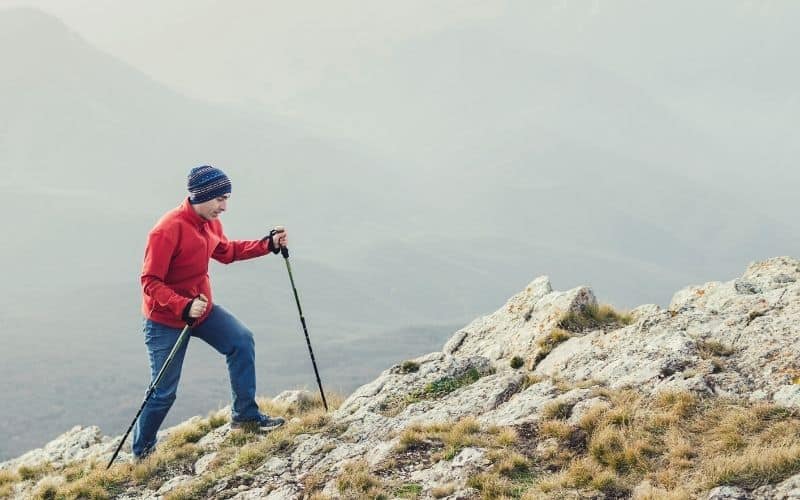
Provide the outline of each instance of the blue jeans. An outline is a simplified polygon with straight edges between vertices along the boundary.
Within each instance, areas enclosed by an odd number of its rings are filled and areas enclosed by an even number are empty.
[[[176,393],[188,341],[192,337],[200,338],[226,357],[232,392],[232,419],[242,421],[258,419],[259,411],[255,398],[256,379],[255,374],[255,355],[253,335],[249,329],[221,306],[214,303],[211,313],[200,325],[192,328],[190,336],[177,352],[166,372],[145,406],[135,425],[132,448],[134,455],[140,456],[150,451],[155,445],[157,432],[176,398]],[[174,328],[145,318],[143,330],[148,351],[151,374],[151,385],[157,376],[179,336],[182,329]]]

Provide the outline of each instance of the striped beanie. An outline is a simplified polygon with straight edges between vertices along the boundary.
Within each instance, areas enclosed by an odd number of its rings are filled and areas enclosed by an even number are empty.
[[[231,191],[231,181],[223,171],[211,166],[205,165],[198,167],[192,168],[188,176],[187,188],[190,194],[189,200],[191,204],[199,204],[232,192]]]

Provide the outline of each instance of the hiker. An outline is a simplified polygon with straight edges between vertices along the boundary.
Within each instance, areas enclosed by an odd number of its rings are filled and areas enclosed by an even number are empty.
[[[187,178],[189,195],[180,206],[163,215],[148,235],[141,278],[143,291],[144,339],[148,352],[152,382],[156,378],[184,326],[192,321],[191,336],[200,338],[226,357],[232,392],[231,428],[239,428],[245,425],[262,429],[270,429],[283,425],[284,419],[261,414],[255,400],[256,386],[254,340],[251,331],[222,306],[213,302],[208,270],[210,257],[224,264],[262,256],[288,244],[286,230],[259,240],[229,241],[225,235],[219,217],[226,210],[231,191],[231,180],[220,170],[208,165],[192,168]],[[135,460],[142,459],[154,450],[157,432],[175,399],[182,365],[188,342],[183,342],[135,424],[132,448]]]

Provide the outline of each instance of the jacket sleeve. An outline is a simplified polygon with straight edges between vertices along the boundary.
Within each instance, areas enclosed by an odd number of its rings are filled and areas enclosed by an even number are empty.
[[[220,232],[220,240],[212,254],[212,258],[222,263],[227,264],[236,261],[249,259],[265,255],[269,253],[269,244],[267,240],[228,240],[224,234]]]
[[[149,233],[141,279],[144,294],[150,297],[160,306],[165,307],[174,313],[177,318],[181,318],[184,310],[191,299],[178,294],[164,282],[172,257],[176,247],[176,243],[166,235],[159,231]]]

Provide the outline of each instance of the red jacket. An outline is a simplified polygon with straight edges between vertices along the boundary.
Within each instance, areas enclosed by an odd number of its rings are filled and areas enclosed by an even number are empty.
[[[245,241],[229,241],[224,234],[221,222],[217,219],[208,221],[196,213],[187,198],[180,206],[164,215],[151,230],[148,236],[141,279],[143,290],[142,312],[148,318],[156,322],[178,328],[185,325],[182,315],[188,303],[200,294],[204,294],[210,301],[204,314],[195,324],[201,323],[211,311],[213,306],[210,280],[208,270],[210,258],[226,264],[239,260],[244,260],[269,254],[268,242],[259,240]]]

